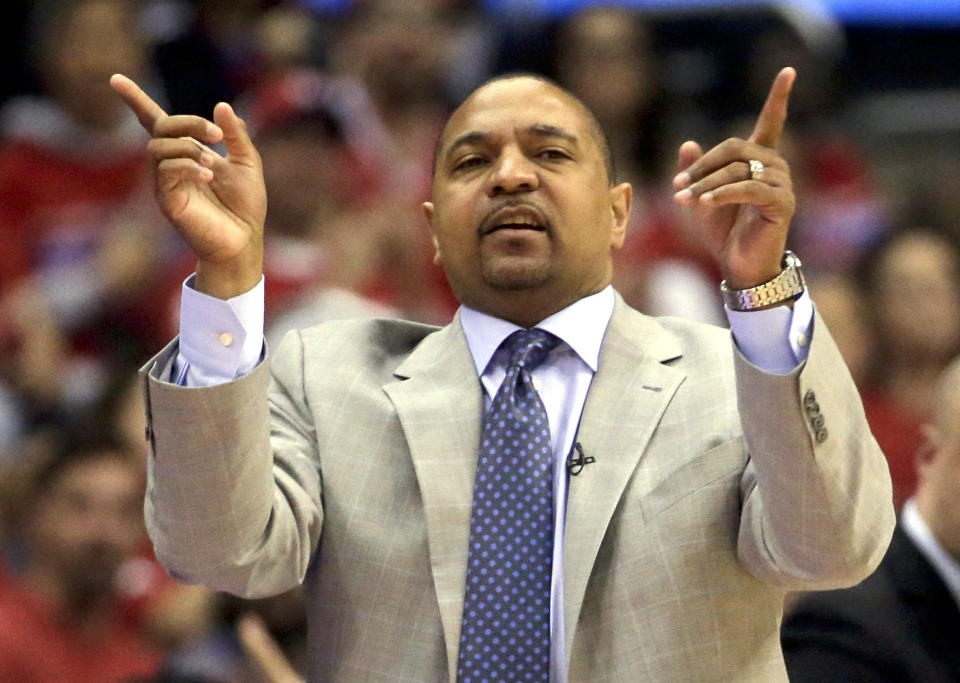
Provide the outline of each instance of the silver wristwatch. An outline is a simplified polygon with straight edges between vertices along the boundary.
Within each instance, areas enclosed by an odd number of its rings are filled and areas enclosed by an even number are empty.
[[[769,281],[751,288],[741,290],[729,289],[726,285],[726,281],[722,281],[720,285],[722,295],[724,302],[729,309],[739,311],[748,311],[772,307],[797,298],[806,290],[806,282],[801,269],[801,261],[793,252],[786,250],[781,263],[782,269],[781,273]]]

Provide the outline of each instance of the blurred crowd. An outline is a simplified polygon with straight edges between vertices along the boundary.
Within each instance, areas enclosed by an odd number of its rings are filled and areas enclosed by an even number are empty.
[[[799,197],[790,245],[803,258],[813,295],[862,392],[869,420],[890,462],[898,507],[914,491],[914,458],[936,403],[930,388],[960,347],[960,154],[927,129],[887,136],[847,98],[843,30],[812,32],[785,12],[761,11],[698,17],[642,13],[614,5],[595,5],[558,19],[497,17],[472,0],[359,0],[351,4],[272,0],[38,0],[18,3],[19,75],[4,92],[0,117],[0,619],[0,678],[14,680],[242,680],[254,676],[232,626],[240,614],[257,612],[296,663],[304,630],[297,594],[251,604],[175,583],[156,565],[145,537],[141,513],[146,457],[142,397],[134,371],[177,333],[180,283],[194,268],[188,252],[155,207],[145,155],[146,135],[107,84],[115,71],[130,75],[170,112],[209,115],[216,101],[231,100],[248,123],[262,157],[269,197],[265,249],[268,345],[290,328],[356,315],[390,315],[443,324],[457,305],[436,264],[418,205],[429,197],[433,148],[446,116],[461,98],[491,74],[535,70],[553,77],[592,108],[610,138],[619,180],[634,182],[636,202],[627,244],[617,255],[617,288],[632,305],[652,314],[683,315],[724,325],[716,268],[673,203],[669,184],[678,144],[691,137],[708,146],[730,135],[746,136],[774,73],[787,64],[799,70],[784,147]],[[726,21],[726,37],[749,34],[750,41],[697,42]],[[10,664],[16,652],[33,652],[37,660]]]

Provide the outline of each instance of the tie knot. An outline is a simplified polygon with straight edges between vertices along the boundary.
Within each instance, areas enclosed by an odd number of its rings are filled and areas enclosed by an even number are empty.
[[[508,367],[516,366],[532,370],[541,364],[549,353],[553,349],[560,343],[560,339],[547,331],[537,328],[532,328],[516,331],[506,338],[502,345],[509,351]]]

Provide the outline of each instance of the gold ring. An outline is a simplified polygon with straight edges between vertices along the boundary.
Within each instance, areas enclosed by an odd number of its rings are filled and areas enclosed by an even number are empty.
[[[749,166],[750,178],[756,181],[761,181],[763,178],[765,167],[764,163],[759,160],[752,159],[748,161]]]

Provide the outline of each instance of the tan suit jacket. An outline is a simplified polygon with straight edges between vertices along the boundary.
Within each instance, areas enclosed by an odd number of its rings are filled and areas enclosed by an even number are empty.
[[[679,319],[654,319],[630,309],[618,298],[586,402],[577,439],[596,461],[570,482],[565,532],[565,612],[570,681],[785,681],[778,633],[785,590],[850,586],[870,573],[882,556],[895,524],[887,466],[867,427],[855,388],[820,317],[805,367],[785,377],[763,374],[735,352],[729,332]],[[397,321],[346,321],[289,334],[272,360],[238,381],[211,388],[179,388],[163,381],[177,347],[174,343],[147,365],[148,431],[153,444],[146,509],[149,529],[161,562],[180,578],[247,596],[268,595],[305,582],[312,681],[438,681],[455,679],[473,479],[482,417],[482,390],[458,319],[441,329]]]

